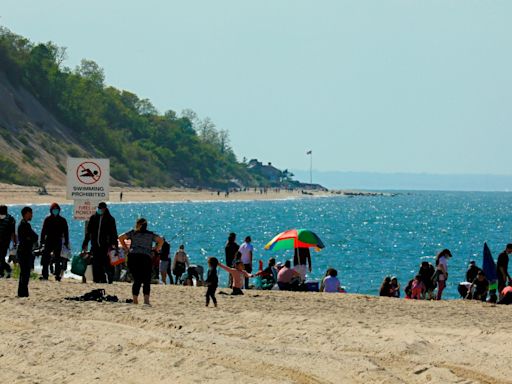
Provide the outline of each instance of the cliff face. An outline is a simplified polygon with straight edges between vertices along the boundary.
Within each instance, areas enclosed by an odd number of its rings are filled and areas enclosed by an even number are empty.
[[[73,136],[72,131],[57,120],[48,110],[43,107],[37,99],[21,86],[15,87],[9,82],[5,74],[0,71],[0,157],[3,167],[17,168],[16,173],[17,178],[7,177],[5,181],[33,185],[37,185],[49,183],[63,185],[65,181],[65,173],[66,157],[71,156],[87,156],[88,152]]]

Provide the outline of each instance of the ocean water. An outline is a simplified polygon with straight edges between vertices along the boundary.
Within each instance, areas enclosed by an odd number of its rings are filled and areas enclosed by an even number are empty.
[[[388,275],[396,275],[403,287],[413,277],[423,260],[433,261],[436,253],[444,248],[449,248],[454,256],[449,262],[449,278],[445,294],[445,298],[458,298],[457,284],[464,279],[468,262],[473,259],[481,266],[483,243],[487,241],[495,258],[511,239],[512,227],[512,193],[446,192],[401,192],[397,196],[359,197],[334,197],[273,201],[247,201],[110,204],[111,212],[116,219],[119,233],[130,230],[138,217],[145,217],[149,222],[149,228],[171,241],[171,252],[175,251],[180,244],[184,244],[192,262],[206,265],[207,256],[215,256],[224,259],[224,246],[229,232],[236,232],[240,243],[247,234],[252,237],[255,248],[253,268],[257,269],[257,260],[262,259],[265,264],[270,257],[276,257],[279,262],[293,257],[291,252],[273,252],[264,250],[264,245],[278,233],[291,228],[307,228],[317,232],[327,247],[320,252],[312,252],[313,270],[309,278],[320,279],[328,267],[337,268],[342,284],[348,292],[377,295],[382,279]],[[83,223],[71,220],[72,205],[64,205],[63,214],[68,220],[73,251],[79,251],[83,237]],[[44,218],[48,213],[48,206],[34,206],[33,226],[39,233]],[[19,220],[20,206],[12,206],[9,211]],[[222,271],[220,275],[221,285],[227,281],[227,275]]]

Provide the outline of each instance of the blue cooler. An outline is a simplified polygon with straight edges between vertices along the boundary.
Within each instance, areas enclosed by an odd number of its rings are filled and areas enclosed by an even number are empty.
[[[310,280],[305,282],[307,292],[319,292],[319,282],[314,280]]]

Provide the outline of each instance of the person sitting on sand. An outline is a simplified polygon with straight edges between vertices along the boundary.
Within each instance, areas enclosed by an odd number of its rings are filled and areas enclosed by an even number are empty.
[[[337,274],[338,274],[337,270],[333,268],[329,268],[327,272],[327,276],[323,279],[321,292],[332,293],[337,293],[341,292],[341,285],[339,279],[337,278]]]
[[[235,261],[235,268],[231,268],[226,266],[219,262],[218,266],[228,272],[232,278],[233,282],[232,283],[232,291],[231,295],[243,295],[242,289],[244,286],[244,282],[245,278],[251,278],[255,276],[251,274],[244,270],[244,264],[240,261]]]
[[[486,278],[484,273],[481,270],[477,272],[477,277],[473,281],[468,291],[467,298],[475,300],[486,301],[487,295],[489,288],[489,282]]]
[[[119,236],[119,240],[128,257],[128,266],[132,275],[134,280],[132,288],[133,303],[138,305],[138,298],[141,286],[143,286],[144,304],[150,305],[150,289],[152,274],[152,259],[153,243],[156,243],[156,252],[160,251],[164,242],[163,238],[147,230],[148,222],[143,218],[139,218],[136,223],[135,229],[125,233]],[[125,240],[131,240],[131,246],[129,249]]]
[[[405,294],[405,298],[407,299],[411,299],[412,297],[412,286],[414,279],[415,278],[411,279],[410,279],[404,289]]]
[[[386,276],[383,281],[380,288],[379,294],[380,296],[389,297],[391,296],[391,277],[387,276]]]
[[[218,282],[217,267],[219,263],[217,258],[211,256],[208,260],[208,266],[209,268],[207,273],[207,277],[205,282],[207,287],[206,296],[206,307],[208,307],[211,298],[215,308],[217,306],[217,301],[215,295],[216,290],[218,286]]]
[[[391,279],[391,297],[400,298],[400,285],[398,281],[396,276],[393,276]]]
[[[301,277],[300,273],[295,270],[291,268],[291,264],[290,260],[286,260],[284,266],[279,270],[277,278],[277,283],[280,290],[293,290],[297,284],[293,282],[298,282]]]
[[[434,266],[430,263],[426,261],[423,261],[420,266],[418,273],[421,277],[421,279],[425,287],[425,293],[423,299],[433,300],[433,292],[436,287],[435,283],[432,278],[435,272]]]
[[[479,271],[481,271],[481,269],[480,268],[476,266],[476,264],[474,260],[471,260],[469,263],[468,270],[467,268],[466,275],[466,282],[468,282],[472,283],[478,276],[477,276]]]
[[[425,286],[422,281],[421,276],[420,274],[416,275],[411,285],[411,299],[414,299],[421,300],[425,290]]]
[[[268,266],[264,269],[260,270],[254,275],[261,278],[261,289],[270,289],[276,284],[277,280],[277,276],[278,272],[275,266],[276,262],[275,258],[270,258],[268,262]],[[262,263],[261,259],[259,263]]]
[[[508,305],[512,304],[512,282],[509,282],[509,285],[503,288],[503,289],[500,293],[500,300],[496,303],[499,304],[503,304]]]

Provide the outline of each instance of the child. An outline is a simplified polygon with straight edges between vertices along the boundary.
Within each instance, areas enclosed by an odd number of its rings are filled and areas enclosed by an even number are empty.
[[[332,268],[331,268],[327,270],[327,275],[323,280],[322,286],[322,290],[323,292],[332,293],[337,293],[341,291],[340,281],[337,277],[337,270]]]
[[[416,275],[412,283],[412,291],[411,298],[414,299],[421,299],[423,293],[425,289],[425,286],[421,279],[421,275]]]
[[[231,276],[233,281],[232,286],[232,291],[231,295],[243,295],[242,289],[244,285],[244,278],[251,278],[255,276],[250,274],[244,270],[244,264],[240,261],[235,261],[235,268],[230,268],[226,266],[219,262],[218,266],[228,272]]]
[[[217,258],[211,256],[208,260],[208,266],[209,268],[207,274],[206,283],[207,287],[206,296],[206,307],[209,307],[210,297],[213,302],[215,308],[217,306],[217,301],[215,296],[215,292],[218,286],[218,282],[217,267],[219,263]]]

